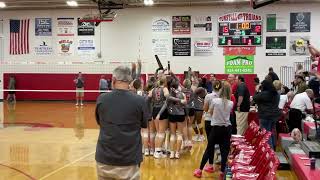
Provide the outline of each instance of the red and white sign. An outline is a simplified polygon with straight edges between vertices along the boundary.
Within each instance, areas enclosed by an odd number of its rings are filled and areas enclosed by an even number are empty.
[[[223,55],[226,56],[231,56],[248,55],[255,55],[256,53],[256,47],[252,46],[248,46],[250,47],[224,47],[224,51]]]
[[[261,21],[262,19],[263,18],[259,15],[253,13],[247,12],[236,12],[232,13],[226,14],[222,16],[221,16],[218,18],[218,22],[246,22],[257,21]]]

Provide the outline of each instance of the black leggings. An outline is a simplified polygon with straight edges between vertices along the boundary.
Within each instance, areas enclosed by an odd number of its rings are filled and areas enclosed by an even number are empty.
[[[221,155],[221,172],[224,172],[225,170],[226,165],[228,156],[230,149],[230,143],[232,128],[231,126],[226,127],[224,126],[213,126],[211,130],[211,132],[208,139],[208,144],[206,149],[203,155],[202,160],[200,165],[200,169],[203,170],[204,167],[207,162],[210,158],[212,156],[214,156],[214,151],[216,143],[217,144],[219,144]]]
[[[302,133],[301,122],[302,124],[302,119],[306,117],[305,116],[301,111],[302,110],[296,109],[290,109],[289,112],[289,119],[288,124],[290,133],[294,128],[298,128]]]
[[[209,142],[209,137],[212,129],[211,122],[212,121],[205,121],[205,128],[207,139]],[[209,156],[209,164],[211,164],[211,166],[214,162],[213,158],[214,160],[214,153],[210,153]]]

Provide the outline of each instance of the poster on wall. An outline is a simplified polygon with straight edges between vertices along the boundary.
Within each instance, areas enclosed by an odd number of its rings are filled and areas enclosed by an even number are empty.
[[[37,39],[35,40],[35,44],[34,51],[35,55],[43,56],[52,55],[53,53],[52,40],[49,38],[40,38],[42,39]]]
[[[286,56],[286,36],[267,36],[266,39],[266,56]]]
[[[35,36],[52,36],[52,19],[50,18],[35,18]]]
[[[152,22],[152,32],[155,33],[170,33],[171,28],[170,27],[170,18],[168,17],[157,17],[159,18],[154,18]]]
[[[191,56],[191,38],[173,38],[173,56]]]
[[[224,47],[223,55],[226,56],[233,56],[250,55],[255,55],[256,53],[256,47],[252,46],[247,46],[249,47]]]
[[[213,52],[213,38],[196,38],[194,42],[194,56],[211,56]]]
[[[167,38],[153,38],[152,41],[152,50],[154,55],[158,55],[160,57],[168,57],[169,55],[169,50],[170,40]]]
[[[78,18],[78,36],[94,36],[95,32],[95,23],[93,22],[80,22],[79,19],[81,18]]]
[[[57,36],[74,36],[75,34],[75,19],[73,18],[57,18]]]
[[[95,55],[95,44],[93,39],[79,39],[78,42],[77,53],[80,55]]]
[[[310,37],[308,36],[291,36],[290,39],[290,56],[309,56],[310,54],[308,48],[308,41],[310,41]]]
[[[225,73],[228,74],[253,74],[254,72],[254,56],[225,56]]]
[[[212,20],[212,16],[195,16],[193,20],[193,33],[198,34],[208,33],[212,33],[213,24]]]
[[[310,32],[311,20],[311,13],[309,12],[300,12],[298,13],[290,13],[290,32]]]
[[[267,32],[287,32],[287,24],[285,18],[280,16],[277,16],[277,14],[267,14],[267,23],[266,21],[267,25]]]
[[[187,34],[191,34],[191,16],[173,16],[172,19],[172,34],[174,35]]]
[[[69,39],[65,38],[67,39],[62,39],[58,40],[57,45],[57,54],[60,56],[70,56],[74,55],[74,41],[73,39]]]

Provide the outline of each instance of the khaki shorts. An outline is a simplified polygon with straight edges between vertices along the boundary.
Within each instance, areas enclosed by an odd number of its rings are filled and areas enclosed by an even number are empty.
[[[114,166],[102,164],[98,162],[97,163],[97,170],[98,180],[140,180],[140,169],[138,165],[128,166]]]
[[[76,88],[76,97],[84,97],[84,88]]]

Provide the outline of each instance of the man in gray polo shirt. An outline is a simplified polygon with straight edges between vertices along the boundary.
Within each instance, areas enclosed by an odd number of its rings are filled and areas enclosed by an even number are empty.
[[[129,91],[129,84],[132,79],[130,69],[119,65],[113,72],[112,84],[113,88],[112,92],[102,94],[97,98],[96,115],[97,124],[101,127],[96,149],[97,172],[99,180],[120,179],[126,179],[139,180],[140,178],[139,166],[143,159],[142,156],[142,151],[141,128],[147,128],[147,122],[151,117],[145,99],[141,96],[136,95]]]

